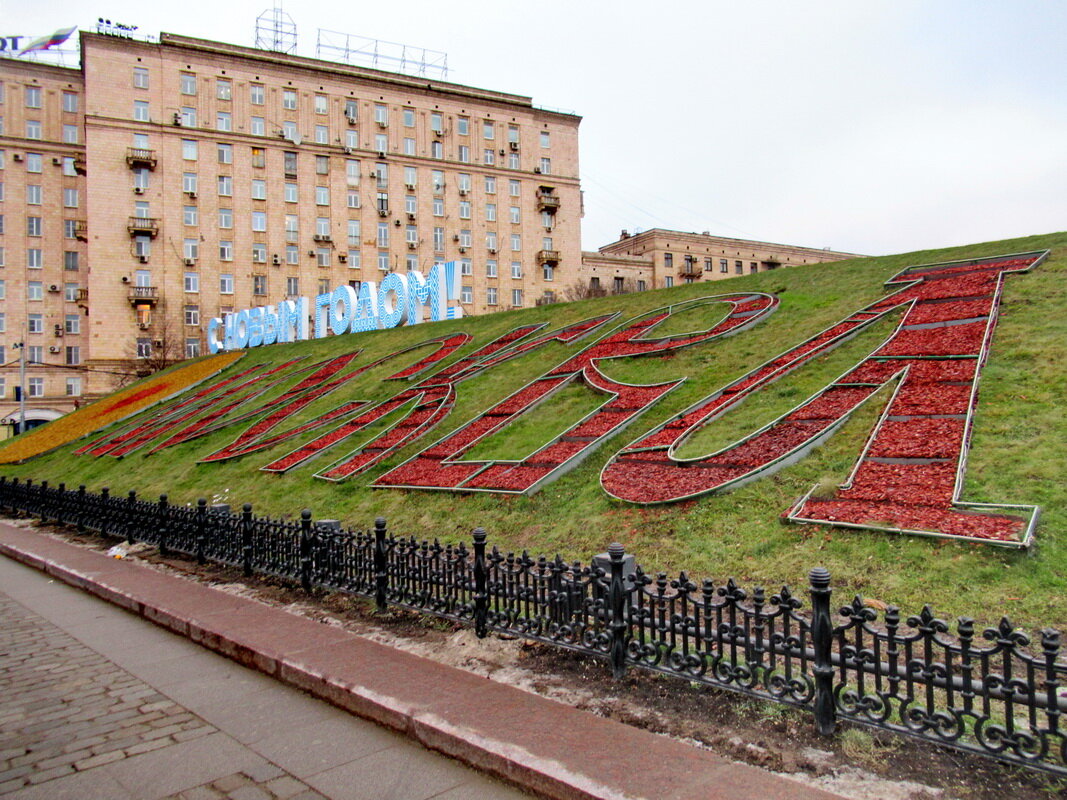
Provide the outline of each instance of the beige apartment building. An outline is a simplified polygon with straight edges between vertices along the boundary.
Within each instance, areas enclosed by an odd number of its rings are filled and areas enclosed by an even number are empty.
[[[596,253],[584,252],[577,282],[612,293],[669,287],[685,283],[718,280],[793,266],[837,261],[857,257],[857,254],[757,241],[714,236],[708,232],[691,233],[655,228],[632,235],[624,229],[618,240],[602,247]]]
[[[205,351],[206,321],[233,311],[377,279],[390,271],[427,270],[436,262],[456,260],[462,272],[460,304],[468,315],[531,305],[577,279],[581,262],[578,116],[536,108],[531,98],[394,73],[169,34],[154,42],[82,32],[82,69],[73,70],[8,59],[0,60],[0,165],[2,182],[0,300],[0,430],[10,433],[19,413],[13,390],[19,380],[16,343],[25,342],[28,424],[58,417],[83,400],[108,392],[132,362],[195,356]]]

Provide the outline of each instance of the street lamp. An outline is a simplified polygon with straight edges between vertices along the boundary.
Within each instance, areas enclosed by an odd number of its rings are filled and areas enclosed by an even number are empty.
[[[25,341],[13,343],[12,348],[19,350],[20,357],[19,380],[19,391],[20,411],[19,434],[25,432],[26,418],[25,402],[26,392],[26,374]]]

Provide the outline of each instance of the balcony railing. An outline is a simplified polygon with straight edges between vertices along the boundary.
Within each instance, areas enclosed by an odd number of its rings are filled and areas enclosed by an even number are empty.
[[[77,291],[76,301],[80,303],[88,301],[89,295],[89,290],[86,288],[79,288]]]
[[[126,154],[126,162],[131,168],[136,167],[146,167],[151,170],[155,169],[157,161],[153,150],[144,148],[128,147]]]
[[[75,238],[81,241],[88,241],[88,225],[87,220],[75,220]]]
[[[130,288],[128,298],[129,302],[133,305],[145,303],[155,304],[159,300],[158,288],[151,286],[135,286]]]
[[[132,235],[147,235],[154,238],[158,233],[158,220],[154,217],[129,217],[127,226],[128,232]]]
[[[554,195],[543,193],[538,193],[537,198],[537,207],[539,211],[547,211],[554,213],[560,208],[560,198]]]
[[[86,175],[87,169],[86,161],[84,156],[79,155],[74,157],[73,165],[75,172],[79,175]]]
[[[540,250],[537,254],[537,262],[540,264],[557,264],[560,260],[560,252],[557,250]]]

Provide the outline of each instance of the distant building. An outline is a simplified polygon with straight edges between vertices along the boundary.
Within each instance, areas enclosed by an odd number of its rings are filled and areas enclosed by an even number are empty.
[[[714,236],[709,233],[690,233],[656,228],[631,235],[624,230],[617,241],[601,247],[597,253],[583,252],[578,284],[605,290],[610,293],[668,287],[700,281],[711,281],[798,265],[829,262],[858,257],[852,253]]]
[[[48,420],[114,388],[115,374],[162,355],[172,360],[205,353],[204,325],[211,317],[377,278],[389,271],[427,270],[434,262],[456,260],[462,267],[462,305],[467,315],[532,305],[547,292],[576,280],[581,259],[577,115],[536,108],[529,97],[172,34],[162,34],[157,42],[82,32],[80,70],[0,58],[0,267],[0,404],[0,431],[10,431],[19,411],[13,397],[18,378],[16,342],[25,342],[28,361],[27,404],[29,424]]]

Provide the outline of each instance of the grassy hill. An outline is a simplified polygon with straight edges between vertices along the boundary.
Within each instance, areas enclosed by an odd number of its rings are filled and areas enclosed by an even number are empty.
[[[197,465],[196,461],[234,439],[247,422],[147,457],[141,450],[120,460],[72,455],[81,441],[18,465],[0,465],[0,474],[157,495],[166,491],[173,502],[192,502],[201,496],[235,505],[251,501],[258,513],[294,515],[302,508],[361,527],[384,515],[394,532],[455,542],[482,525],[499,548],[584,560],[620,540],[648,570],[757,583],[802,585],[809,568],[820,563],[831,570],[838,602],[858,593],[916,611],[925,602],[946,616],[969,615],[988,622],[1006,614],[1019,623],[1067,628],[1067,605],[1061,601],[1067,581],[1067,423],[1062,409],[1067,408],[1067,233],[782,270],[707,284],[502,313],[470,319],[254,349],[226,373],[303,354],[316,360],[362,347],[358,365],[437,336],[463,330],[474,338],[445,364],[521,324],[546,320],[553,328],[607,312],[621,311],[620,322],[652,309],[701,296],[753,290],[778,293],[781,307],[765,322],[740,335],[682,350],[672,357],[625,359],[602,364],[603,372],[618,380],[646,384],[688,376],[688,380],[571,472],[531,497],[370,489],[369,482],[589,343],[551,344],[460,384],[455,409],[436,429],[368,473],[338,484],[312,478],[312,473],[329,462],[331,454],[282,476],[257,469],[295,447],[293,442],[227,462]],[[850,470],[887,394],[882,392],[824,446],[796,465],[730,493],[667,506],[637,507],[611,499],[598,485],[599,470],[619,448],[703,396],[885,294],[883,281],[907,265],[1052,248],[1052,258],[1027,275],[1008,276],[991,355],[983,373],[964,500],[1039,504],[1043,509],[1033,548],[1023,553],[970,543],[783,524],[778,516],[817,482],[841,482]],[[830,381],[877,346],[897,319],[887,321],[792,374],[694,436],[681,455],[708,453],[769,421]],[[472,455],[512,458],[523,456],[544,430],[561,431],[596,404],[590,391],[573,387],[537,409],[533,417],[479,445]],[[380,380],[429,352],[418,350],[370,370],[337,392],[310,405],[293,422],[312,419],[347,400],[383,401],[398,391],[397,383]],[[716,313],[714,305],[681,314],[666,323],[674,332],[708,327]],[[349,448],[372,433],[349,441]]]

